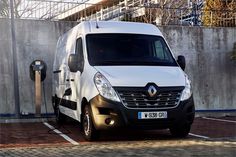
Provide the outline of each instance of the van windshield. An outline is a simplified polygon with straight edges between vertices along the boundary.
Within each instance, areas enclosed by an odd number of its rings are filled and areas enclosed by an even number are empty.
[[[138,34],[88,34],[86,37],[87,44],[88,58],[89,62],[92,66],[113,65],[150,65],[171,66],[178,66],[172,55],[163,38],[159,36],[146,35]]]

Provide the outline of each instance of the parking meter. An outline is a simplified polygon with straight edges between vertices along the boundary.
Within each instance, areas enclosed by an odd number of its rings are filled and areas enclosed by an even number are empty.
[[[46,72],[47,68],[46,63],[40,60],[34,60],[30,65],[29,71],[30,73],[30,77],[35,83],[35,116],[38,117],[41,115],[41,110],[42,98],[42,94],[41,82],[45,80],[46,76]]]

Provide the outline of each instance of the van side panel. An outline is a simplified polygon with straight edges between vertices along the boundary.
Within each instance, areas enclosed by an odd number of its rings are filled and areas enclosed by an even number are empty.
[[[54,73],[53,76],[53,96],[57,96],[59,100],[66,100],[62,102],[67,102],[71,100],[71,96],[63,96],[65,92],[65,90],[70,88],[70,83],[68,80],[70,76],[70,73],[68,65],[68,57],[71,53],[75,53],[75,42],[77,37],[78,27],[77,25],[76,27],[72,29],[60,37],[58,41],[56,51],[53,68]],[[65,114],[75,119],[78,119],[77,112],[76,110],[74,111],[68,108],[66,108],[62,106],[60,106],[60,111]]]

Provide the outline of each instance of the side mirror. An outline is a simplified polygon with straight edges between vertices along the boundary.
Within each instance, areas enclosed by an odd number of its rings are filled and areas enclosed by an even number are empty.
[[[68,65],[71,72],[77,72],[79,69],[79,56],[75,54],[70,54],[68,60]]]
[[[182,70],[185,70],[186,62],[185,61],[185,57],[181,55],[179,56],[178,57],[177,61]]]

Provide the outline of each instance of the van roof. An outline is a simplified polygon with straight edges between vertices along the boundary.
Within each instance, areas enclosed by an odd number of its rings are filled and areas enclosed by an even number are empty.
[[[73,28],[71,29],[78,29],[79,27],[83,29],[83,33],[86,35],[87,34],[95,34],[100,33],[98,34],[105,33],[122,33],[137,34],[141,34],[154,35],[163,36],[159,29],[154,25],[150,24],[134,22],[130,22],[114,21],[85,21],[83,22],[82,22]]]

